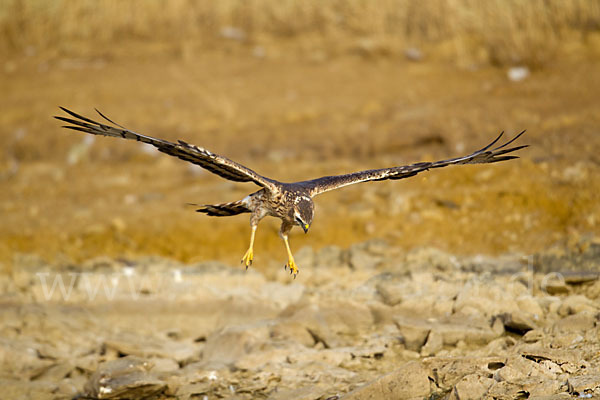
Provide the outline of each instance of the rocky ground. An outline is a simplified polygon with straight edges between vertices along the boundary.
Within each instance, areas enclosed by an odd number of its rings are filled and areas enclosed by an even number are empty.
[[[301,271],[295,281],[281,269],[272,268],[263,273],[210,262],[188,265],[156,257],[134,261],[101,259],[61,268],[34,257],[20,257],[11,276],[3,276],[0,282],[0,379],[4,398],[21,399],[89,398],[268,399],[396,399],[400,398],[463,399],[495,398],[564,399],[600,396],[600,279],[600,241],[588,238],[569,251],[558,249],[533,256],[457,257],[429,247],[406,252],[380,241],[365,242],[346,249],[326,247],[316,253],[306,246],[296,254]]]

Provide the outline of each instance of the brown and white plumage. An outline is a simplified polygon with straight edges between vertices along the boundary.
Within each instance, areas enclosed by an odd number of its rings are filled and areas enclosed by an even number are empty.
[[[123,127],[104,116],[100,111],[96,110],[100,116],[115,126],[99,123],[62,107],[59,107],[64,111],[76,119],[59,116],[54,117],[70,124],[62,127],[97,135],[116,137],[132,140],[153,145],[160,151],[200,166],[228,180],[239,182],[253,182],[260,186],[270,188],[275,182],[258,174],[252,170],[225,157],[213,153],[205,149],[192,145],[180,140],[176,143],[136,133]]]
[[[518,158],[517,156],[508,154],[527,147],[527,145],[508,147],[526,131],[523,131],[507,142],[492,149],[502,136],[503,132],[489,145],[469,155],[436,162],[422,162],[404,166],[361,171],[343,175],[327,176],[311,180],[292,183],[284,183],[265,177],[246,167],[225,157],[213,153],[203,148],[192,145],[180,140],[176,143],[136,133],[125,128],[109,119],[97,110],[98,114],[110,124],[100,123],[61,107],[71,117],[54,116],[58,119],[69,124],[62,127],[96,135],[109,136],[133,140],[153,145],[160,151],[197,165],[226,179],[237,182],[252,182],[262,188],[239,201],[221,204],[200,206],[197,210],[210,216],[228,216],[251,212],[251,224],[252,230],[250,246],[242,261],[247,267],[252,264],[254,236],[259,221],[266,216],[275,216],[282,220],[280,233],[285,243],[290,271],[295,277],[298,271],[288,244],[288,234],[292,227],[297,225],[307,232],[312,222],[314,213],[313,197],[324,192],[361,182],[404,179],[430,169],[459,164],[493,163]]]

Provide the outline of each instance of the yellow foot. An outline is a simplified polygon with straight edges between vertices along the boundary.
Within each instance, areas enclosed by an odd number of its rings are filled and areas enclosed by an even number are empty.
[[[288,263],[288,264],[283,267],[287,270],[288,266],[290,270],[290,274],[293,274],[295,280],[297,274],[299,272],[296,264],[293,258],[289,258]]]
[[[253,257],[253,249],[251,248],[249,248],[243,257],[241,261],[241,263],[245,265],[246,269],[248,269],[248,267],[252,265]]]

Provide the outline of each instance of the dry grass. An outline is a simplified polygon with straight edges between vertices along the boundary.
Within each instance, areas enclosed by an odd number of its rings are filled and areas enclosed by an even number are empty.
[[[193,50],[222,45],[224,28],[234,28],[239,30],[229,31],[229,36],[238,36],[237,41],[253,47],[259,45],[268,47],[297,44],[294,49],[325,52],[332,55],[354,49],[369,54],[399,54],[408,46],[426,47],[437,44],[436,52],[459,63],[488,62],[501,65],[519,63],[539,66],[553,58],[564,41],[574,39],[584,44],[588,32],[600,29],[600,0],[380,0],[376,1],[358,0],[221,0],[217,1],[199,0],[102,0],[5,0],[0,3],[0,49],[6,53],[35,48],[70,54],[89,50],[90,46],[106,48],[117,41],[132,39],[170,44],[184,51],[192,45]]]

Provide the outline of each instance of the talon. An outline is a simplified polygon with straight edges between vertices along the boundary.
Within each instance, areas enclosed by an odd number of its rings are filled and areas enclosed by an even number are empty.
[[[286,267],[289,267],[290,271],[290,275],[293,275],[295,280],[295,278],[298,273],[298,269],[296,264],[292,257],[290,258]]]
[[[251,247],[245,254],[242,259],[241,263],[245,265],[247,271],[248,267],[252,265],[253,261],[253,250]]]

